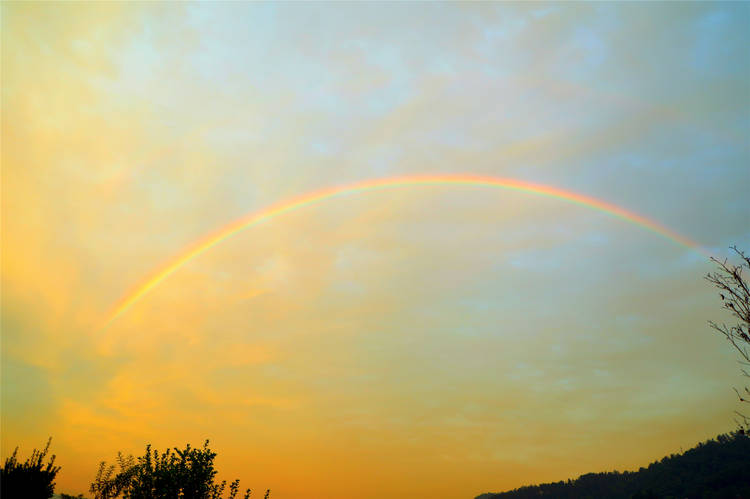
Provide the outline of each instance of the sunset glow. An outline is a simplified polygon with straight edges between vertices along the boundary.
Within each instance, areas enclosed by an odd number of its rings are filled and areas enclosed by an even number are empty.
[[[737,397],[731,387],[744,385],[729,344],[706,324],[728,320],[706,275],[733,244],[750,252],[750,53],[750,3],[264,2],[10,2],[2,2],[2,205],[0,458],[42,447],[50,435],[60,469],[55,492],[86,495],[100,462],[153,447],[198,446],[209,438],[221,479],[238,479],[258,497],[271,488],[271,499],[461,498],[600,471],[632,470],[733,428]]]

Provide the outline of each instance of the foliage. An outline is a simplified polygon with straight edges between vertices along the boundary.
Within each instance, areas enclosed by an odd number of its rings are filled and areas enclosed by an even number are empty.
[[[750,366],[750,285],[742,274],[743,270],[750,271],[750,258],[742,251],[733,246],[732,249],[740,259],[739,264],[735,265],[726,260],[721,261],[714,258],[710,258],[717,266],[717,271],[707,274],[706,279],[718,288],[723,307],[737,320],[737,324],[728,326],[724,323],[719,324],[709,320],[709,325],[715,330],[725,336],[740,355],[740,363],[745,366]],[[746,385],[742,391],[735,389],[740,402],[750,403],[750,389]],[[744,414],[737,412],[738,416],[743,420],[738,422],[741,432],[746,432],[749,428],[750,420]],[[742,372],[746,377],[750,377],[750,373],[743,367]]]
[[[217,499],[223,498],[227,482],[214,483],[216,472],[213,462],[216,454],[210,450],[207,439],[202,448],[193,448],[188,444],[184,450],[169,449],[161,453],[147,445],[145,454],[136,460],[133,456],[125,457],[118,452],[117,463],[119,470],[115,475],[115,464],[107,466],[105,462],[101,463],[95,479],[90,488],[96,499],[109,499],[121,496],[127,499]],[[235,499],[239,491],[239,480],[235,480],[229,486],[229,499]],[[245,499],[249,498],[251,490],[247,489],[244,495]],[[270,493],[269,489],[264,496],[268,499]]]
[[[573,480],[523,487],[508,492],[483,494],[476,499],[536,499],[540,498],[561,499],[581,499],[592,498],[630,499],[725,498],[750,497],[750,462],[747,458],[750,453],[750,437],[738,432],[730,435],[719,435],[716,439],[702,443],[680,455],[672,455],[634,472],[624,472],[590,473]]]
[[[48,452],[51,441],[51,436],[42,452],[34,449],[31,456],[24,463],[20,463],[17,457],[18,447],[16,447],[12,455],[6,459],[4,466],[0,470],[0,496],[8,498],[47,499],[54,495],[55,478],[61,467],[54,466],[55,456],[54,454],[45,465],[43,462]]]

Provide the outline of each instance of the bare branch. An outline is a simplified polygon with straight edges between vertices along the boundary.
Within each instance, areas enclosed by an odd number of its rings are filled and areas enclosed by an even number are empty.
[[[705,278],[719,290],[719,297],[722,304],[722,308],[729,312],[731,316],[739,320],[737,324],[728,326],[724,323],[708,322],[709,326],[728,340],[741,357],[738,361],[741,366],[750,366],[750,286],[743,275],[743,271],[750,272],[750,257],[735,246],[730,247],[739,258],[739,262],[736,266],[727,259],[721,260],[711,257],[711,261],[716,265],[716,271],[708,273]],[[746,386],[741,390],[733,388],[740,403],[750,403],[750,389]],[[745,432],[750,425],[750,419],[740,412],[736,412],[742,421],[735,420],[741,432]],[[746,377],[750,377],[749,371],[741,367],[740,372]]]

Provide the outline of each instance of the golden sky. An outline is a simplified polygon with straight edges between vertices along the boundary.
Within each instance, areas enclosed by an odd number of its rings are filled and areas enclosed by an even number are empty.
[[[596,471],[632,469],[733,428],[734,386],[742,382],[731,349],[705,322],[723,319],[716,294],[702,277],[711,267],[701,252],[599,210],[526,192],[465,185],[411,186],[347,194],[278,216],[224,240],[175,271],[104,328],[116,304],[191,245],[240,217],[306,193],[363,180],[408,175],[475,174],[543,184],[604,200],[663,224],[721,258],[731,243],[749,249],[750,113],[749,3],[600,4],[424,3],[2,3],[2,454],[3,460],[18,444],[23,457],[52,437],[58,464],[57,492],[86,493],[101,459],[112,461],[118,451],[139,454],[149,442],[159,449],[211,440],[221,478],[240,478],[243,486],[273,490],[272,498],[466,497]]]

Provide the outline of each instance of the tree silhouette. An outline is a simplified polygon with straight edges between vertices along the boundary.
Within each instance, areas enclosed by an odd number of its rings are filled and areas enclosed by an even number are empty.
[[[735,265],[726,259],[720,260],[712,257],[711,259],[717,266],[717,270],[706,275],[706,279],[718,288],[722,305],[738,322],[733,325],[709,321],[709,325],[715,330],[725,336],[740,355],[741,370],[744,376],[750,377],[750,373],[747,369],[750,365],[750,285],[743,275],[743,271],[750,272],[750,257],[733,245],[731,248],[739,258],[739,264]],[[750,403],[750,388],[746,385],[742,390],[734,389],[741,403]],[[741,432],[747,432],[750,428],[750,420],[744,413],[736,412],[742,421],[737,421]]]
[[[226,486],[226,480],[216,484],[213,479],[217,473],[212,462],[217,454],[209,450],[207,439],[202,448],[193,448],[188,444],[184,450],[173,448],[161,453],[147,445],[145,454],[136,459],[132,456],[125,457],[118,452],[117,463],[120,471],[115,474],[115,464],[107,466],[105,462],[101,462],[97,475],[90,488],[95,499],[111,499],[121,496],[131,499],[222,499]],[[239,480],[235,480],[229,486],[229,499],[235,499],[239,491]],[[244,499],[250,498],[251,489],[246,489]],[[266,490],[265,498],[269,498],[270,490]]]
[[[54,467],[55,455],[52,455],[48,463],[42,463],[48,452],[51,441],[51,436],[42,452],[34,448],[31,457],[21,464],[17,458],[18,447],[16,447],[12,455],[7,458],[4,465],[0,470],[0,497],[7,498],[48,499],[54,495],[55,478],[60,469],[59,465]]]

